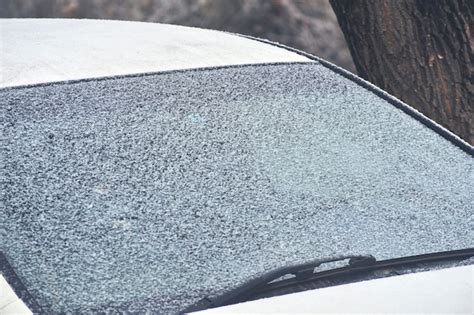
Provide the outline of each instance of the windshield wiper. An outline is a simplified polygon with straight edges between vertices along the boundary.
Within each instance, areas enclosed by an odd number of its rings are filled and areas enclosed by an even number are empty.
[[[360,256],[352,255],[350,256],[341,256],[330,258],[319,259],[306,263],[278,268],[264,274],[222,295],[212,298],[206,297],[195,304],[186,309],[184,313],[192,312],[236,303],[258,292],[267,286],[273,283],[284,276],[291,275],[299,281],[310,278],[314,273],[315,268],[319,267],[324,264],[346,260],[349,260],[348,265],[351,266],[356,266],[369,265],[375,263],[375,258],[369,255],[365,256]]]
[[[404,257],[400,258],[378,261],[372,255],[364,255],[358,256],[354,255],[320,259],[306,263],[274,269],[223,294],[212,298],[206,297],[185,309],[183,313],[194,312],[238,303],[250,300],[261,293],[311,281],[326,279],[336,276],[349,275],[381,269],[399,267],[405,267],[422,263],[430,263],[451,260],[463,260],[474,256],[474,248]],[[343,261],[348,260],[347,265],[315,273],[315,269],[324,264]],[[284,276],[292,276],[290,279]]]

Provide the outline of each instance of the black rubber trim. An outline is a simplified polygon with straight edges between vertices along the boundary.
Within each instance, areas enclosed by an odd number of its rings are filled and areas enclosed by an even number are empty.
[[[34,314],[42,314],[44,313],[41,307],[29,292],[15,272],[13,268],[8,261],[5,255],[0,250],[0,272],[8,283],[15,293],[25,304]]]
[[[474,157],[474,147],[467,142],[444,127],[424,115],[409,105],[396,98],[373,84],[342,68],[334,64],[323,59],[305,52],[282,44],[259,38],[240,34],[228,33],[235,35],[257,41],[281,48],[306,57],[311,60],[316,61],[325,67],[350,80],[380,97],[429,128],[437,133],[444,138],[470,155]]]
[[[363,272],[370,272],[380,269],[398,267],[406,267],[426,263],[439,263],[445,261],[462,260],[474,257],[474,247],[465,249],[441,252],[424,254],[412,256],[369,262],[368,263],[355,266],[347,266],[317,273],[312,276],[300,281],[297,279],[290,279],[270,284],[261,291],[269,291],[304,283],[336,276],[343,276],[354,273]]]
[[[219,66],[201,67],[185,69],[180,69],[159,71],[151,72],[135,73],[116,75],[86,78],[67,80],[56,81],[36,83],[23,85],[0,87],[0,92],[11,90],[25,89],[48,86],[76,84],[86,82],[95,82],[131,78],[135,78],[179,73],[196,72],[226,69],[231,69],[252,67],[288,65],[293,65],[297,64],[302,65],[306,65],[314,63],[314,61],[310,62],[298,61],[292,62],[288,62],[257,63],[231,65]]]
[[[267,44],[284,49],[303,56],[311,60],[316,62],[342,76],[350,80],[378,96],[418,121],[438,134],[468,154],[474,157],[474,147],[447,129],[422,114],[415,109],[367,81],[338,66],[318,57],[294,48],[289,47],[282,44],[259,38],[241,34],[229,33],[230,34],[261,42]],[[115,75],[100,77],[50,82],[6,87],[0,88],[0,92],[7,90],[24,89],[45,86],[74,84],[84,82],[97,81],[101,81],[124,78],[132,78],[174,73],[180,73],[193,71],[197,72],[230,68],[237,68],[259,66],[271,66],[301,64],[307,65],[309,62],[276,62],[272,63],[260,63],[236,65],[206,67],[139,73],[120,75]],[[30,309],[33,313],[43,313],[41,307],[31,295],[18,277],[2,252],[0,252],[0,271],[18,296]]]
[[[337,277],[347,277],[382,269],[401,267],[407,268],[418,264],[435,263],[439,263],[450,260],[454,260],[458,261],[474,257],[474,247],[465,249],[417,255],[379,261],[366,259],[344,267],[313,273],[314,267],[313,263],[289,266],[272,270],[237,287],[221,295],[212,298],[206,297],[194,304],[186,308],[182,313],[189,313],[230,305],[258,299],[260,295],[273,291],[291,287],[300,286],[305,283],[331,279]],[[295,274],[295,272],[311,272],[311,276],[300,278],[296,273],[296,277],[282,281],[272,282],[277,277],[287,274]],[[346,284],[352,282],[347,280]],[[358,282],[363,280],[358,278]]]
[[[278,43],[256,37],[228,32],[223,32],[228,34],[245,38],[267,44],[284,49],[303,56],[314,62],[316,62],[338,74],[354,82],[360,86],[375,94],[437,133],[444,138],[470,155],[474,157],[474,147],[444,127],[419,112],[415,109],[367,81],[342,68],[323,59],[297,49]],[[234,65],[205,67],[151,72],[127,74],[125,75],[115,75],[100,77],[59,81],[7,87],[0,88],[0,91],[29,88],[45,86],[71,84],[94,81],[101,81],[114,79],[142,77],[173,73],[180,73],[192,71],[205,71],[230,68],[236,68],[258,66],[287,65],[300,64],[308,64],[308,62],[275,62],[273,63],[261,63]]]

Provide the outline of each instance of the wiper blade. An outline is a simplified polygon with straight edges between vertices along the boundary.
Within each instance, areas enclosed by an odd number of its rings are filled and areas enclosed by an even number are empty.
[[[418,255],[378,261],[372,255],[356,256],[342,256],[331,258],[318,259],[304,264],[294,265],[280,268],[273,270],[242,285],[228,292],[213,298],[206,297],[184,310],[183,313],[194,312],[242,302],[250,300],[254,297],[263,292],[272,290],[291,285],[317,280],[328,279],[335,276],[343,276],[382,269],[416,265],[422,263],[431,263],[452,260],[462,260],[474,257],[474,248],[469,248],[465,249]],[[345,266],[318,272],[315,272],[315,268],[327,263],[341,261],[344,260],[349,260],[348,264]],[[294,277],[290,279],[277,280],[282,277],[287,275],[293,275]]]
[[[206,297],[195,304],[186,309],[183,313],[193,312],[216,307],[233,304],[242,300],[262,290],[267,286],[275,283],[278,279],[288,275],[294,276],[297,281],[299,281],[310,278],[315,274],[315,269],[324,264],[346,260],[348,260],[348,266],[354,267],[358,267],[370,265],[376,262],[376,259],[370,255],[350,255],[348,256],[340,256],[336,257],[319,259],[306,263],[278,268],[266,273],[259,277],[255,278],[240,286],[222,295],[212,298]]]

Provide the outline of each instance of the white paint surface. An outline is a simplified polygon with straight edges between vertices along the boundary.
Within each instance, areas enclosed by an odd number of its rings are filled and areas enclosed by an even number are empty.
[[[188,27],[151,23],[121,21],[62,19],[0,19],[0,87],[119,75],[193,68],[232,65],[283,62],[312,62],[308,58],[280,48],[253,40],[220,32]]]
[[[474,277],[474,266],[459,267],[434,271],[416,273],[349,284],[291,294],[233,305],[199,312],[194,314],[259,314],[282,313],[288,314],[301,313],[321,314],[330,313],[388,314],[474,314],[474,293],[473,289]]]
[[[33,314],[28,308],[18,297],[8,283],[4,277],[0,273],[0,314],[4,315],[11,314],[21,315],[25,314]]]

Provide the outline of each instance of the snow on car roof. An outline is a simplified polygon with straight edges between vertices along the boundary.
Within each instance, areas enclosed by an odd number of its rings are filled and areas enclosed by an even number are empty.
[[[293,52],[273,46],[223,32],[165,24],[121,21],[76,19],[0,19],[0,49],[2,53],[0,60],[0,87],[12,86],[138,73],[216,66],[281,62],[312,62],[308,58]]]
[[[474,195],[472,183],[474,168],[472,156],[377,95],[318,63],[291,63],[192,70],[5,89],[0,90],[0,106],[2,121],[2,231],[0,247],[30,292],[47,312],[118,309],[128,311],[176,313],[206,296],[217,295],[273,268],[334,255],[371,254],[380,259],[462,248],[473,247]]]

